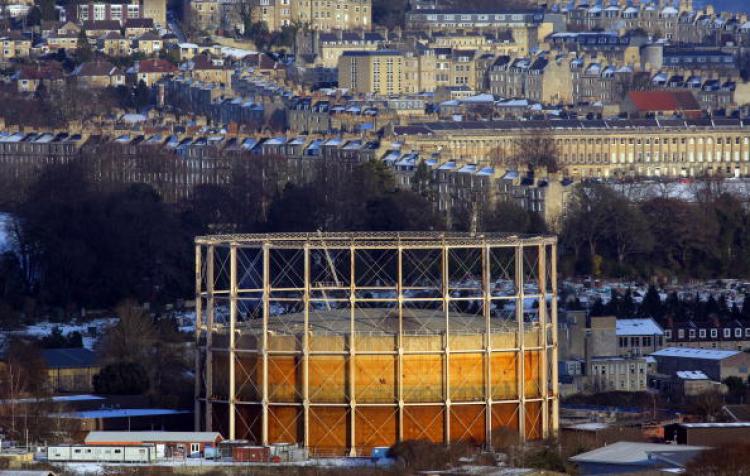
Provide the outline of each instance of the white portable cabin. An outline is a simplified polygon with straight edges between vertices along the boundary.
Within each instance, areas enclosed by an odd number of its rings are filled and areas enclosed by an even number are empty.
[[[48,447],[47,455],[49,461],[75,461],[98,462],[139,462],[146,463],[156,461],[156,448],[152,445],[125,446],[119,445],[98,446],[80,445],[58,445]]]

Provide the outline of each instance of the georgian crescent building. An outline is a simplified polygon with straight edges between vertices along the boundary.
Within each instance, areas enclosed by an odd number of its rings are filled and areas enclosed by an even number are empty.
[[[735,177],[750,175],[750,124],[741,119],[650,119],[584,120],[494,121],[439,122],[393,127],[392,138],[403,145],[403,149],[423,153],[439,152],[444,159],[502,165],[526,153],[531,143],[547,142],[548,150],[553,145],[558,164],[563,174],[571,178],[650,177],[694,177],[708,175]]]

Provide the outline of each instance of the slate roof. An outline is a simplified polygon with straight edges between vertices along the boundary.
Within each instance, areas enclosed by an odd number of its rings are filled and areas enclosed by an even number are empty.
[[[48,368],[52,369],[71,368],[87,368],[97,366],[97,358],[95,353],[89,349],[81,348],[61,348],[59,349],[46,349],[42,350],[42,355]]]

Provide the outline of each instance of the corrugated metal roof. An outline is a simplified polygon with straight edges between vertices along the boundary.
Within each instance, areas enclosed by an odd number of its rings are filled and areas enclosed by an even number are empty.
[[[722,360],[731,357],[740,353],[740,351],[706,349],[704,349],[677,347],[669,347],[650,354],[653,356],[660,357],[691,358],[705,360]]]

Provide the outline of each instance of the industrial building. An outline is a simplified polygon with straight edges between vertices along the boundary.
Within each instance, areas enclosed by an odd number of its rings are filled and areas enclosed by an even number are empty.
[[[705,423],[677,423],[664,426],[665,434],[665,440],[682,445],[696,445],[716,447],[738,443],[746,443],[750,442],[750,422],[740,422],[718,423],[709,422]]]
[[[731,376],[739,377],[743,380],[747,379],[750,372],[750,354],[739,351],[708,349],[702,349],[678,347],[667,347],[651,354],[657,360],[657,371],[662,374],[673,375],[680,371],[702,371],[709,379],[720,382]]]
[[[555,434],[558,427],[556,269],[556,238],[548,236],[522,237],[512,235],[404,232],[400,233],[340,233],[208,236],[196,238],[196,430],[217,431],[231,439],[245,439],[255,444],[296,443],[308,449],[312,455],[369,454],[372,449],[405,440],[426,439],[437,443],[462,442],[490,447],[494,431],[517,431],[523,439],[541,439]]]

